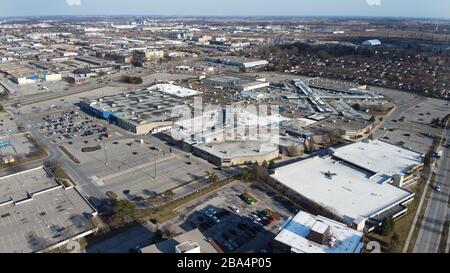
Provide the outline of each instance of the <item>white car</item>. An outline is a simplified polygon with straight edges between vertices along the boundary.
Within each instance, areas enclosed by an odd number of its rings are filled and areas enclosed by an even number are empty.
[[[211,212],[207,211],[206,210],[205,215],[211,218],[213,216]]]
[[[212,208],[208,208],[208,211],[212,213],[212,214],[216,214],[217,213],[216,210],[215,210]]]
[[[257,221],[261,221],[261,218],[255,214],[250,214],[250,218],[251,217]]]
[[[438,184],[436,187],[435,185],[435,190],[439,192],[441,191],[441,188]]]

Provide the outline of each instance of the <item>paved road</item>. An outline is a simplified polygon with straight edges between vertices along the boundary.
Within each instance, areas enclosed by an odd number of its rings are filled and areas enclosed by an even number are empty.
[[[432,190],[420,228],[414,251],[416,253],[437,253],[440,241],[443,227],[446,220],[450,219],[450,210],[448,210],[448,201],[450,193],[450,149],[442,147],[439,148],[444,151],[443,156],[438,162],[438,167],[436,180],[435,184],[441,186],[441,192],[439,192]],[[448,140],[450,140],[450,130],[448,128],[443,136]]]
[[[83,195],[88,197],[93,205],[97,208],[100,213],[104,212],[107,208],[107,205],[103,202],[109,198],[93,184],[88,177],[85,176],[77,167],[74,162],[62,154],[58,147],[49,141],[37,128],[33,126],[31,121],[24,115],[19,114],[12,109],[9,109],[11,114],[13,114],[18,120],[20,122],[25,125],[30,133],[43,145],[44,145],[49,155],[43,160],[31,163],[28,167],[33,167],[41,165],[46,161],[52,161],[59,162],[70,177],[74,179],[76,183],[76,187]]]
[[[401,104],[397,104],[396,107],[392,113],[382,121],[378,128],[384,128],[382,127],[391,128],[396,128],[400,127],[399,123],[395,123],[390,120],[397,119],[399,119],[406,111],[414,107],[422,102],[426,100],[426,98],[422,96],[415,96],[412,100],[406,103]],[[385,133],[386,132],[382,130],[378,130],[372,133],[372,134],[375,139],[381,138]]]

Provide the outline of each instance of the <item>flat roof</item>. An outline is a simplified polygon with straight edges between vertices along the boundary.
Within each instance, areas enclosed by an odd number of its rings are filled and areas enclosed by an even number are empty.
[[[0,190],[2,197],[0,204],[0,253],[21,253],[36,252],[78,236],[92,232],[96,228],[91,219],[96,211],[81,195],[75,188],[65,189],[46,173],[43,167],[40,167],[0,178]],[[12,198],[13,201],[4,201]],[[6,196],[11,195],[11,198]]]
[[[366,173],[356,168],[350,166],[330,157],[325,158],[317,157],[313,157],[281,167],[275,169],[275,173],[271,176],[289,188],[295,191],[314,202],[330,210],[340,216],[345,220],[350,222],[360,217],[367,218],[381,211],[410,198],[414,194],[408,191],[387,183],[383,183],[382,177],[377,176],[371,177]]]
[[[38,192],[51,188],[59,186],[59,184],[54,179],[49,176],[45,170],[41,167],[37,168],[10,175],[5,176],[0,178],[0,204],[12,200],[17,202],[18,201],[28,198],[30,193],[31,194]]]
[[[174,119],[171,115],[173,107],[186,104],[186,94],[184,93],[184,97],[169,94],[169,92],[177,92],[176,89],[163,89],[155,88],[149,91],[150,87],[147,89],[140,89],[135,91],[112,95],[83,101],[84,105],[89,105],[90,107],[105,113],[111,113],[121,119],[133,124],[138,125],[164,121]]]
[[[232,158],[246,156],[255,156],[273,152],[278,151],[278,147],[275,145],[267,142],[253,141],[248,140],[246,141],[230,141],[226,142],[214,143],[202,144],[196,145],[196,147],[213,155],[219,158]]]
[[[189,243],[189,245],[198,244],[200,248],[200,253],[219,253],[211,244],[205,236],[200,232],[198,228],[192,230],[169,239],[140,249],[142,253],[175,253],[175,247],[181,244],[185,243]]]
[[[321,216],[315,216],[303,211],[301,211],[287,222],[281,231],[275,238],[275,240],[291,247],[291,252],[302,253],[357,253],[361,251],[363,246],[361,242],[363,235],[363,233],[350,228],[345,225]],[[320,229],[317,231],[323,232],[330,227],[330,235],[336,239],[335,245],[333,246],[327,242],[323,245],[317,243],[309,240],[308,237],[312,229]]]
[[[201,92],[191,89],[171,84],[157,84],[153,86],[148,88],[148,90],[158,90],[164,93],[172,95],[180,98],[194,96],[200,94],[201,94]]]
[[[354,143],[335,149],[334,156],[355,165],[371,171],[374,173],[380,173],[390,176],[397,174],[406,174],[408,170],[417,165],[423,163],[423,156],[419,153],[406,149],[378,140],[374,140],[367,142],[360,142]]]
[[[234,87],[236,88],[249,87],[264,85],[269,86],[270,82],[264,82],[241,77],[226,75],[219,75],[217,76],[212,76],[205,79],[203,81],[207,83],[212,83],[220,85],[224,85]]]

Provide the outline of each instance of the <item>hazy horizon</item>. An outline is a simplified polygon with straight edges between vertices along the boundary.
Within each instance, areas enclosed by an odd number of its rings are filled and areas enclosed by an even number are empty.
[[[38,5],[34,0],[1,0],[0,5],[0,17],[31,17],[78,16],[142,16],[169,17],[173,16],[188,17],[372,17],[442,19],[450,19],[450,0],[434,0],[430,1],[422,0],[320,0],[245,0],[245,2],[238,0],[166,0],[162,1],[156,0],[130,0],[126,1],[114,0],[40,0]]]

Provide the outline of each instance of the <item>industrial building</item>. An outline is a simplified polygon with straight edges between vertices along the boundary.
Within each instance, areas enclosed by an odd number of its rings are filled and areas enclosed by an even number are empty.
[[[200,94],[198,91],[170,84],[156,84],[156,85],[136,91],[119,94],[96,99],[83,101],[79,103],[80,108],[90,114],[107,120],[128,131],[139,135],[148,133],[155,129],[172,125],[175,118],[171,116],[173,107],[186,104],[185,98]]]
[[[143,253],[217,253],[222,250],[218,251],[214,243],[211,243],[197,228],[190,231],[171,238],[167,240],[151,245],[142,248],[139,250]]]
[[[18,253],[43,252],[64,245],[70,240],[81,238],[92,233],[97,229],[93,218],[97,215],[96,211],[82,195],[73,187],[64,187],[44,166],[32,169],[6,176],[0,178],[0,253]]]
[[[313,157],[277,168],[271,176],[274,183],[283,187],[291,195],[326,210],[340,219],[348,225],[358,230],[364,230],[371,231],[381,224],[382,220],[387,217],[397,218],[406,213],[407,209],[406,205],[414,198],[414,193],[408,191],[392,184],[390,179],[382,175],[374,174],[341,160],[329,156],[325,157]]]
[[[269,87],[270,83],[268,82],[261,81],[249,79],[241,77],[232,76],[228,76],[222,75],[224,76],[214,76],[206,78],[202,80],[203,83],[224,88],[228,88],[240,91],[249,91]]]
[[[303,211],[301,211],[289,220],[283,225],[281,230],[275,238],[273,244],[274,252],[291,253],[361,253],[364,247],[363,240],[364,236],[362,232],[350,228],[343,224],[321,216],[315,216]]]
[[[268,162],[273,159],[277,158],[279,155],[279,148],[275,145],[270,143],[248,140],[250,141],[235,141],[215,143],[210,143],[194,145],[192,149],[192,153],[200,157],[217,166],[231,166],[257,162],[261,163],[264,161]]]

